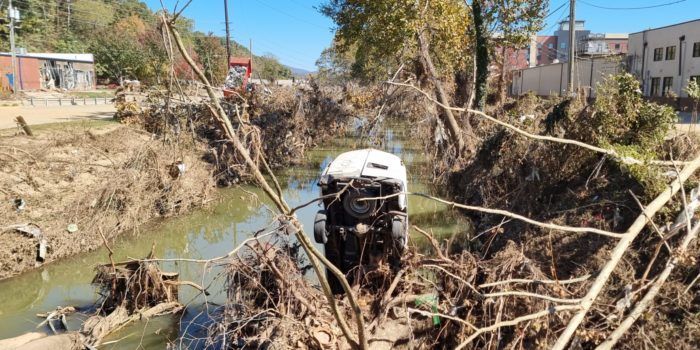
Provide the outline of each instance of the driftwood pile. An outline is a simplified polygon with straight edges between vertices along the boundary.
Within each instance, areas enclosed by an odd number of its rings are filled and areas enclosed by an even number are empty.
[[[153,260],[152,254],[144,260],[135,260],[98,266],[93,283],[98,289],[101,296],[95,314],[85,320],[79,331],[60,333],[51,325],[54,335],[31,333],[15,338],[0,341],[0,349],[73,349],[80,350],[88,348],[93,349],[99,346],[106,337],[131,323],[165,315],[175,314],[183,310],[184,306],[177,301],[177,288],[182,283],[177,280],[178,274],[162,272]],[[61,308],[41,316],[46,316],[44,323],[52,324],[54,320],[62,320],[65,329],[65,315],[75,312],[75,307]]]

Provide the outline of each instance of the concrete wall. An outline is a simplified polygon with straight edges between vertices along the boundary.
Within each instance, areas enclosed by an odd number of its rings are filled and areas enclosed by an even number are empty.
[[[688,95],[683,91],[687,86],[690,76],[700,76],[700,57],[692,57],[693,44],[700,41],[700,20],[693,21],[631,34],[629,38],[629,50],[627,60],[630,72],[639,78],[642,84],[644,94],[651,97],[651,78],[660,78],[662,89],[664,77],[673,77],[673,84],[671,90],[676,95],[684,98]],[[668,46],[675,46],[676,54],[674,60],[666,60],[665,51]],[[655,48],[664,48],[664,58],[660,61],[653,61]],[[685,41],[680,40],[680,36],[685,36]],[[644,48],[646,42],[646,51]]]
[[[516,95],[521,95],[532,92],[540,96],[559,96],[565,93],[568,85],[568,63],[564,62],[525,69],[514,72],[511,88],[511,94]],[[619,73],[622,69],[621,64],[621,59],[618,57],[609,57],[605,58],[601,58],[577,61],[575,68],[574,81],[575,86],[586,91],[590,97],[595,97],[595,88],[597,84],[603,82],[608,75]]]

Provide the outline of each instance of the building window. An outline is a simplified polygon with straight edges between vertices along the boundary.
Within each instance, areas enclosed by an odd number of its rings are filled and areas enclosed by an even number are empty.
[[[675,46],[668,46],[670,47],[666,47],[666,54],[665,59],[668,60],[675,60],[675,56],[676,48]]]
[[[673,77],[664,77],[663,82],[662,96],[668,96],[672,88],[673,82]]]
[[[663,48],[658,48],[654,49],[654,55],[653,60],[655,61],[659,61],[663,60]]]
[[[621,46],[618,42],[616,45],[615,43],[615,49],[618,50],[622,47]]]
[[[550,43],[546,46],[550,49],[554,49],[554,44],[552,43]],[[700,44],[700,43],[696,43],[696,44]],[[700,45],[697,46],[700,47]]]
[[[650,96],[658,96],[660,91],[660,78],[656,77],[657,78],[651,78],[651,87]]]
[[[562,42],[560,45],[561,50],[562,49],[566,49],[567,48],[567,44],[566,42]]]
[[[700,42],[695,42],[693,46],[693,57],[700,57]]]

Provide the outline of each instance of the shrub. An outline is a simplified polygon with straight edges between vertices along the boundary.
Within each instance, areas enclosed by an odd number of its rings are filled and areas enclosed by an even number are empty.
[[[608,77],[603,84],[598,85],[597,99],[594,104],[594,111],[590,117],[592,142],[604,147],[615,149],[620,155],[633,157],[645,161],[660,158],[664,140],[678,118],[672,108],[649,102],[643,99],[639,83],[631,74],[624,73]],[[647,189],[648,194],[657,193],[663,186],[663,182],[658,173],[657,169],[648,165],[622,165],[622,169],[626,171]]]

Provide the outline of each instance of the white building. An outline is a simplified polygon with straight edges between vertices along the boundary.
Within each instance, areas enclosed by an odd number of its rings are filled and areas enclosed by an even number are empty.
[[[677,102],[679,108],[687,102],[686,88],[690,79],[700,79],[700,19],[691,21],[643,31],[630,34],[627,62],[631,73],[638,77],[642,83],[642,88],[644,95],[654,98],[660,98],[673,96],[682,97]]]

